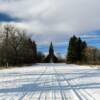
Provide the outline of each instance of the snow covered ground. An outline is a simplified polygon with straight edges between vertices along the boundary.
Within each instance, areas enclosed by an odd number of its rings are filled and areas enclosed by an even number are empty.
[[[100,69],[96,68],[92,68],[85,66],[72,65],[60,64],[37,64],[39,65],[34,65],[29,67],[19,68],[5,69],[0,71],[0,100],[100,100]]]

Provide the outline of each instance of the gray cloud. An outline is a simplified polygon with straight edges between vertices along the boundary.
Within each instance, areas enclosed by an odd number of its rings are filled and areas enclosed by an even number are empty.
[[[1,0],[0,3],[0,12],[2,12],[8,14],[13,17],[21,19],[21,20],[22,21],[18,22],[11,21],[17,25],[23,25],[28,31],[34,33],[33,38],[36,37],[37,37],[38,41],[37,39],[38,43],[40,40],[44,42],[44,43],[48,41],[53,41],[58,42],[58,40],[61,42],[67,40],[67,38],[73,34],[77,34],[78,35],[82,33],[84,33],[86,34],[87,32],[96,30],[100,29],[100,1],[98,0],[59,0]]]

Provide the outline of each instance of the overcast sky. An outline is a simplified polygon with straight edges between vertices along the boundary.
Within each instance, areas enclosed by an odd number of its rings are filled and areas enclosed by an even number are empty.
[[[11,23],[16,25],[22,28],[27,30],[29,33],[33,34],[32,38],[35,39],[40,46],[39,47],[41,50],[41,46],[44,51],[48,51],[43,49],[47,47],[45,46],[52,41],[53,41],[57,50],[59,51],[57,48],[67,47],[69,37],[74,34],[81,37],[88,42],[89,45],[100,47],[99,43],[100,41],[100,0],[0,0],[0,22],[3,23]]]

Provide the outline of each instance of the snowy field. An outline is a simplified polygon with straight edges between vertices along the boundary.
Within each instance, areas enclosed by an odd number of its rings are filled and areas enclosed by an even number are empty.
[[[19,68],[5,69],[0,71],[0,100],[100,100],[100,69],[96,68],[92,68],[84,66],[73,65],[57,64],[37,64],[39,65],[34,65],[29,67]]]

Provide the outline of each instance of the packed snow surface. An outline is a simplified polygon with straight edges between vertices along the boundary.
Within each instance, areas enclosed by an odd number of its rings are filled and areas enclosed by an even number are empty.
[[[58,64],[38,64],[29,67],[13,68],[8,69],[0,70],[0,100],[100,100],[100,69],[95,67],[83,66],[76,65]]]

